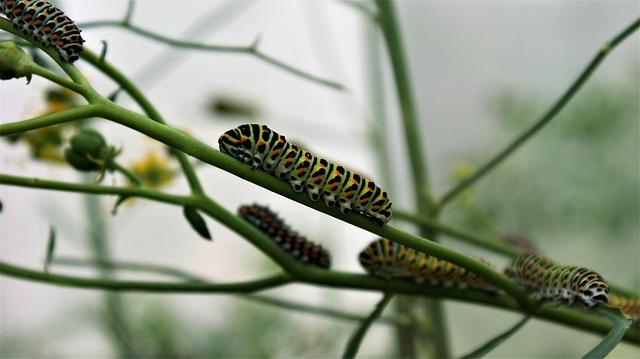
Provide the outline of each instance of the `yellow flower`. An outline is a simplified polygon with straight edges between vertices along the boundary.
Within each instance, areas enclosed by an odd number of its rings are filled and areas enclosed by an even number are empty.
[[[159,187],[168,184],[173,179],[175,174],[170,165],[169,160],[166,154],[159,155],[156,151],[147,151],[142,157],[131,164],[131,170],[136,175],[147,185],[151,187]]]
[[[462,181],[471,176],[474,170],[472,165],[466,162],[458,162],[453,164],[450,172],[453,179],[458,182]]]

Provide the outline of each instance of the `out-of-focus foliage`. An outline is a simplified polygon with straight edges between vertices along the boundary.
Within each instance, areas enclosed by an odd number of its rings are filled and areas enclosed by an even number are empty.
[[[151,187],[160,187],[169,184],[175,176],[175,172],[171,167],[167,153],[156,150],[149,150],[143,154],[140,158],[135,160],[131,165],[132,172],[136,175],[147,185]]]
[[[638,105],[637,69],[632,69],[628,81],[621,83],[592,83],[545,129],[486,179],[473,189],[472,198],[460,198],[450,216],[456,220],[492,235],[505,232],[523,235],[544,247],[552,248],[563,239],[581,237],[601,238],[603,245],[631,245],[630,239],[637,239],[640,214],[638,199],[640,182],[638,154],[640,112]],[[504,132],[499,141],[493,141],[482,150],[474,149],[473,155],[464,156],[474,163],[481,163],[499,148],[496,143],[507,142],[533,123],[544,107],[529,94],[505,91],[494,99],[491,105]],[[474,207],[473,214],[481,213],[484,221],[492,224],[493,230],[478,225],[479,218],[470,214],[469,207]]]
[[[311,326],[295,321],[281,311],[273,308],[238,302],[230,308],[212,308],[208,314],[212,319],[211,325],[195,326],[162,302],[147,303],[141,312],[136,314],[132,321],[135,350],[142,357],[157,358],[254,358],[297,357],[301,355],[308,357],[337,357],[340,347],[335,345],[345,333],[321,326]]]
[[[41,128],[14,136],[9,136],[5,139],[12,143],[24,143],[29,148],[30,156],[34,159],[57,164],[61,164],[66,163],[63,154],[63,146],[66,133],[71,129],[76,127],[74,124],[61,124],[52,126]],[[43,110],[38,111],[36,115],[44,115],[75,107],[78,103],[77,95],[67,89],[56,87],[45,91],[45,98],[46,106]]]

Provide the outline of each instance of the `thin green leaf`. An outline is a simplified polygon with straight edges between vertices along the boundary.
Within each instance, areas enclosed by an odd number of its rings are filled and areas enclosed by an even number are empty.
[[[48,273],[50,264],[52,261],[55,248],[56,240],[56,232],[54,227],[50,225],[49,234],[47,248],[46,256],[44,266],[44,271]]]
[[[107,41],[101,39],[102,47],[99,59],[100,62],[104,62],[108,51],[108,45]]]
[[[603,340],[584,356],[583,359],[588,359],[603,358],[607,356],[622,339],[627,329],[631,324],[631,318],[623,313],[620,309],[607,307],[603,306],[599,306],[595,311],[612,321],[612,330],[605,336]]]
[[[194,207],[186,205],[183,208],[183,212],[186,218],[189,222],[192,228],[202,237],[210,241],[212,238],[204,220]]]
[[[126,201],[126,200],[131,197],[122,195],[120,196],[118,196],[111,211],[112,216],[117,214],[117,211],[120,205]]]
[[[122,88],[119,88],[115,90],[110,94],[107,97],[109,101],[116,102],[118,97],[122,91]]]
[[[527,323],[531,316],[526,316],[512,327],[506,331],[500,334],[467,355],[461,357],[461,359],[481,358],[508,339],[510,337],[523,326]]]
[[[369,316],[362,321],[356,330],[351,337],[348,343],[345,351],[342,357],[345,358],[355,358],[361,343],[368,330],[371,326],[374,321],[378,319],[391,299],[392,299],[393,295],[385,293],[382,299],[378,302],[376,306]]]

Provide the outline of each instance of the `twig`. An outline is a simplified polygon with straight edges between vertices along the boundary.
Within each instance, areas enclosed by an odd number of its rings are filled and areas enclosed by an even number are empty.
[[[608,54],[620,43],[640,27],[640,18],[639,18],[608,42],[603,45],[592,60],[573,83],[548,111],[530,127],[514,140],[505,148],[487,162],[481,166],[470,176],[459,183],[443,195],[437,205],[441,208],[463,191],[475,183],[508,157],[554,118],[576,94]]]
[[[39,282],[54,284],[59,286],[76,287],[94,289],[106,289],[116,291],[133,291],[172,293],[248,293],[280,286],[290,283],[292,278],[285,274],[279,274],[259,280],[233,283],[209,284],[183,282],[177,283],[152,282],[144,281],[132,281],[105,279],[94,279],[63,275],[53,274],[36,271],[2,262],[0,262],[0,273],[13,277],[21,278]]]
[[[362,321],[356,330],[352,335],[348,343],[345,351],[342,357],[345,358],[355,358],[358,351],[361,343],[364,337],[374,321],[378,319],[384,310],[391,299],[392,299],[393,295],[385,293],[382,299],[376,305],[374,309],[367,318]]]
[[[115,269],[149,273],[171,276],[189,281],[203,283],[211,283],[211,281],[199,276],[177,269],[161,265],[123,261],[104,261],[64,257],[58,257],[52,262],[54,265],[77,266],[85,267],[90,266],[100,265]],[[359,321],[365,318],[360,315],[335,309],[310,305],[258,294],[237,294],[238,297],[246,300],[281,308],[303,312],[342,320]],[[409,324],[409,318],[382,317],[378,322],[389,325],[404,326]]]
[[[262,52],[256,46],[222,45],[204,44],[198,42],[174,39],[140,27],[135,25],[125,23],[121,21],[104,20],[79,24],[78,26],[84,29],[100,27],[117,27],[158,42],[164,43],[171,46],[178,48],[215,52],[228,53],[243,54],[252,56],[268,64],[291,74],[316,83],[325,86],[338,90],[345,90],[344,86],[337,82],[319,77],[297,68]]]

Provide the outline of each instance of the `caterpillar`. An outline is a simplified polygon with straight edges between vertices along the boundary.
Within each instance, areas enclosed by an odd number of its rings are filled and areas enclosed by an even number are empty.
[[[47,1],[43,0],[0,0],[0,12],[4,13],[11,22],[15,28],[20,29],[25,36],[29,36],[32,40],[39,43],[43,46],[51,46],[55,48],[63,61],[71,63],[78,59],[83,50],[83,40],[80,34],[81,30],[59,9]]]
[[[379,187],[372,181],[349,169],[314,155],[298,146],[287,141],[285,137],[270,129],[266,125],[252,124],[245,124],[226,132],[218,139],[219,147],[222,152],[246,164],[250,165],[255,169],[259,168],[281,179],[288,181],[296,192],[306,191],[312,201],[318,201],[321,197],[329,208],[338,204],[341,213],[347,215],[352,209],[371,218],[379,225],[383,225],[390,221],[392,204],[386,192]]]
[[[535,254],[520,254],[505,270],[505,274],[513,279],[527,290],[535,293],[540,299],[572,305],[577,300],[581,301],[586,308],[593,308],[600,304],[608,304],[608,284],[599,273],[583,267],[560,265],[543,256]]]
[[[400,279],[412,281],[418,283],[427,283],[433,286],[441,286],[447,288],[453,287],[459,289],[465,289],[469,288],[488,292],[493,294],[497,293],[497,288],[484,278],[477,275],[460,266],[409,248],[386,239],[381,238],[370,243],[359,255],[359,261],[363,268],[371,275],[388,279]],[[495,269],[493,265],[482,259],[478,259],[484,264]]]
[[[330,268],[331,262],[330,254],[321,246],[310,241],[305,237],[300,235],[289,227],[286,223],[267,207],[255,204],[239,206],[238,213],[241,217],[267,235],[272,239],[284,250],[290,254],[296,259],[304,263],[324,268]]]
[[[613,294],[610,294],[608,302],[609,306],[618,308],[622,310],[627,315],[631,316],[633,325],[640,328],[640,298],[636,297],[625,297]]]

